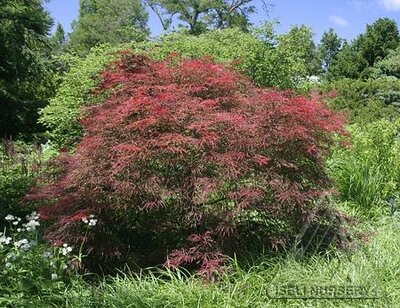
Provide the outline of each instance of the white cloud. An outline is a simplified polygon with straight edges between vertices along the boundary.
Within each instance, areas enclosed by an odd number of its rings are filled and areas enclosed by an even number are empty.
[[[329,17],[330,20],[337,25],[341,26],[345,26],[349,25],[349,22],[345,19],[339,16],[335,16],[333,15]]]
[[[400,10],[400,0],[380,0],[381,5],[387,10],[391,11],[395,11]]]

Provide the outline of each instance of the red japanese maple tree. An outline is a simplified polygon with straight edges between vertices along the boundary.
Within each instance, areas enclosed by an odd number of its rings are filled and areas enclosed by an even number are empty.
[[[78,242],[82,240],[81,218],[94,213],[99,219],[85,245],[91,252],[86,261],[106,262],[118,258],[148,265],[154,265],[162,261],[171,267],[190,263],[206,275],[219,270],[225,256],[238,252],[252,241],[272,247],[291,242],[315,206],[315,201],[329,190],[330,182],[324,170],[323,157],[332,145],[334,133],[343,133],[343,121],[317,101],[296,95],[290,92],[269,91],[253,86],[250,81],[231,69],[208,60],[187,60],[174,56],[163,62],[154,62],[145,57],[124,52],[119,61],[108,67],[103,73],[103,81],[97,92],[106,97],[103,103],[86,109],[86,117],[81,122],[85,133],[73,156],[63,155],[58,161],[61,171],[56,180],[42,188],[35,196],[42,200],[39,213],[51,223],[46,236],[53,241]]]

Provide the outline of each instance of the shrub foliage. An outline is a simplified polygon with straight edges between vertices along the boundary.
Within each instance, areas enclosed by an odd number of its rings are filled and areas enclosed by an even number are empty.
[[[351,201],[357,204],[359,208],[367,214],[372,214],[380,207],[387,205],[387,201],[391,199],[397,199],[399,195],[400,185],[400,176],[399,164],[397,163],[400,152],[399,131],[400,133],[400,120],[392,121],[384,119],[364,125],[356,124],[351,125],[349,129],[352,135],[352,147],[345,149],[344,148],[336,149],[333,156],[329,161],[329,166],[334,180],[343,200]]]
[[[206,59],[196,60],[181,59],[173,55],[163,62],[154,62],[145,57],[126,52],[102,73],[103,80],[97,91],[98,95],[108,92],[104,103],[89,107],[81,124],[85,133],[74,155],[62,155],[57,162],[59,174],[55,181],[46,185],[30,196],[41,201],[40,214],[51,223],[46,233],[49,240],[73,243],[84,239],[89,253],[87,261],[104,265],[119,258],[132,260],[141,265],[154,265],[166,260],[169,266],[193,265],[205,275],[221,268],[224,256],[239,252],[248,244],[256,242],[273,248],[292,242],[304,223],[310,220],[318,199],[331,187],[323,166],[323,158],[333,143],[333,133],[343,133],[342,120],[315,100],[299,97],[290,92],[268,91],[253,86],[249,80],[230,69]],[[88,238],[81,238],[81,219],[90,213],[98,216],[98,225]]]
[[[93,49],[89,55],[83,58],[79,58],[76,56],[64,56],[63,61],[70,67],[63,79],[57,92],[46,107],[40,110],[40,115],[39,122],[49,129],[51,139],[60,146],[72,144],[78,140],[81,133],[81,128],[79,125],[79,120],[82,116],[80,112],[80,107],[84,104],[93,104],[91,93],[92,89],[97,85],[97,74],[103,70],[106,64],[113,61],[113,50],[107,45],[103,45]]]
[[[323,93],[328,94],[337,94],[328,99],[328,106],[335,110],[340,110],[348,114],[348,121],[351,125],[352,123],[367,124],[381,119],[394,120],[399,118],[400,84],[398,80],[385,77],[376,79],[370,79],[366,81],[359,80],[343,79],[330,83],[326,83],[319,86],[319,90]]]
[[[119,51],[127,49],[145,55],[154,60],[161,61],[168,57],[171,53],[178,53],[184,57],[198,59],[207,56],[211,56],[215,62],[231,65],[254,81],[257,85],[267,87],[275,87],[279,89],[296,89],[301,88],[298,82],[307,75],[307,64],[309,63],[307,49],[307,42],[312,39],[310,31],[304,27],[294,28],[287,34],[277,35],[274,30],[272,24],[267,23],[263,27],[255,29],[253,33],[245,33],[237,29],[214,30],[197,36],[188,36],[183,33],[174,33],[163,36],[152,42],[131,43],[112,46],[108,45],[103,45],[93,48],[87,56],[83,58],[72,56],[63,56],[62,60],[69,68],[55,96],[45,108],[41,109],[39,122],[49,130],[51,140],[60,146],[67,146],[74,145],[79,141],[82,134],[82,128],[79,124],[79,119],[83,118],[83,107],[98,103],[99,99],[92,96],[92,91],[98,84],[99,80],[98,75],[105,67],[116,59]]]
[[[2,232],[5,226],[3,219],[6,215],[10,214],[18,216],[24,216],[28,214],[31,209],[25,204],[23,205],[21,200],[29,190],[29,188],[33,185],[35,177],[40,175],[44,166],[44,160],[49,156],[40,145],[28,145],[21,142],[14,142],[11,140],[2,139],[0,145],[0,229]]]

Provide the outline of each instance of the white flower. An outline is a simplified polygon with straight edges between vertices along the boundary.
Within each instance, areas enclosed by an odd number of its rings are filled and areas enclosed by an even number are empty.
[[[15,219],[15,217],[13,215],[9,214],[4,218],[8,221],[11,221]]]
[[[12,221],[13,220],[15,220],[11,223],[14,225],[18,225],[18,224],[21,220],[21,218],[12,216],[11,214],[9,218],[13,217]]]
[[[8,261],[5,265],[5,267],[10,267],[13,265],[9,262]]]
[[[26,226],[34,228],[41,225],[40,224],[37,220],[30,220],[26,225]]]
[[[21,248],[23,250],[28,250],[30,247],[29,243],[27,239],[21,239],[23,240],[16,241],[14,244],[15,247],[17,248]]]
[[[38,220],[40,216],[35,210],[34,212],[33,212],[29,215],[26,216],[26,219],[29,220]]]
[[[58,278],[58,275],[56,273],[52,273],[51,275],[51,279],[54,280]]]
[[[92,227],[96,225],[97,223],[97,219],[95,219],[95,215],[91,214],[90,213],[89,218],[87,217],[82,218],[82,221],[90,227]]]
[[[52,257],[52,253],[48,251],[46,251],[42,253],[42,255],[44,258],[48,258]]]
[[[30,249],[31,247],[31,246],[28,242],[27,244],[23,244],[20,248],[21,250],[26,251]]]
[[[38,221],[34,220],[30,220],[28,223],[24,224],[23,225],[24,228],[25,226],[27,231],[32,231],[36,230],[36,227],[41,225],[40,224]]]
[[[97,222],[97,219],[90,219],[90,220],[88,224],[89,227],[95,226]]]
[[[63,244],[63,249],[62,247],[61,251],[64,256],[71,252],[72,251],[72,247],[70,246],[67,245],[69,244]]]
[[[7,245],[10,244],[11,240],[12,240],[11,237],[2,236],[1,238],[0,236],[0,244],[3,243]]]
[[[69,267],[65,264],[64,264],[60,267],[64,270],[68,268]]]

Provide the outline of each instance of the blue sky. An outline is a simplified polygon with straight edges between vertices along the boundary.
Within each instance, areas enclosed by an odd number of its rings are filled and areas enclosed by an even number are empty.
[[[264,12],[261,0],[254,0],[259,12],[252,16],[251,21],[256,25],[262,23],[265,19],[270,20],[278,19],[280,24],[277,28],[277,32],[285,32],[289,29],[291,25],[299,25],[304,24],[312,28],[315,35],[315,41],[319,40],[323,32],[331,27],[335,29],[340,36],[349,40],[353,39],[360,33],[364,32],[366,24],[370,24],[380,17],[388,17],[393,19],[400,24],[400,0],[313,0],[266,0],[274,6],[270,8],[268,13]],[[46,6],[54,19],[55,23],[59,22],[63,25],[65,30],[69,32],[71,28],[70,26],[72,21],[77,18],[79,5],[79,0],[51,0]],[[157,19],[150,13],[149,25],[152,31],[153,36],[160,34],[161,28]]]

